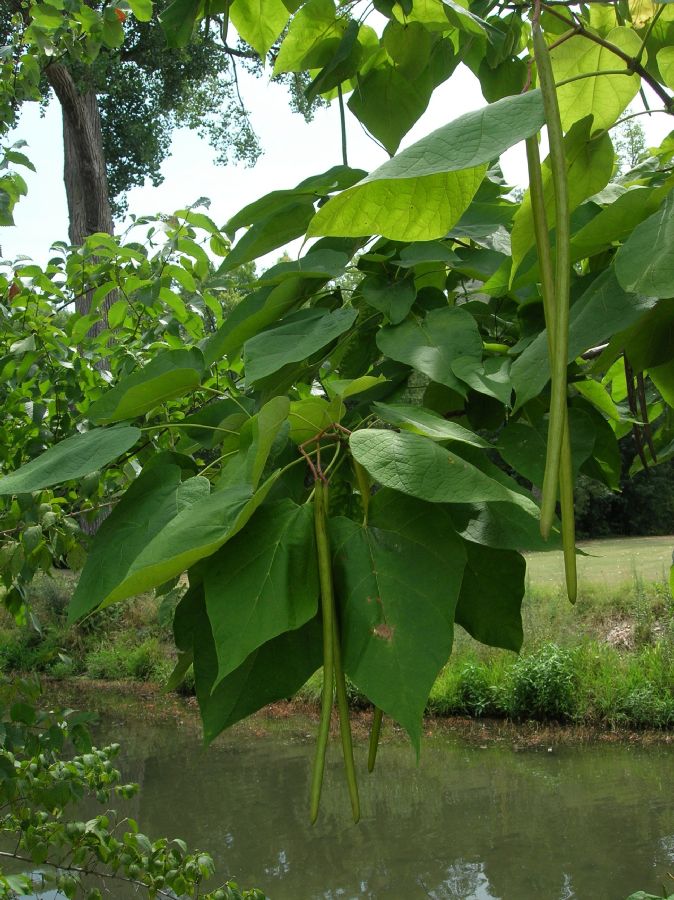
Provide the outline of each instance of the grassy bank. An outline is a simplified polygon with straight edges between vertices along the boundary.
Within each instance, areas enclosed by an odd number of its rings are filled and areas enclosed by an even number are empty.
[[[590,542],[582,546],[588,555],[580,559],[580,590],[577,604],[573,608],[563,596],[556,570],[561,564],[556,554],[540,554],[530,559],[527,592],[523,607],[525,641],[521,655],[484,648],[457,628],[454,653],[431,691],[428,714],[440,716],[500,717],[515,720],[557,721],[627,728],[674,728],[674,602],[663,579],[669,565],[672,538],[652,538],[620,541]],[[57,573],[36,583],[32,603],[43,633],[28,627],[18,629],[5,617],[0,623],[0,672],[40,672],[54,679],[81,677],[104,680],[162,681],[172,668],[173,656],[170,621],[177,595],[158,601],[148,596],[106,610],[74,628],[65,628],[65,611],[74,583],[69,573]],[[319,673],[301,691],[301,701],[316,703],[321,689]],[[192,687],[189,675],[180,690],[188,694]],[[352,691],[353,705],[360,705],[362,698]]]

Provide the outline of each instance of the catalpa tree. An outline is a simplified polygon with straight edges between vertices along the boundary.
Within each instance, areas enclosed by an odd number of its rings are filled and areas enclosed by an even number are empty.
[[[307,236],[301,257],[269,268],[214,332],[198,341],[179,331],[182,344],[155,342],[151,357],[104,389],[99,384],[81,401],[73,434],[0,480],[0,494],[26,499],[133,459],[135,468],[122,478],[113,511],[92,542],[70,609],[71,622],[146,590],[164,591],[186,571],[189,585],[175,612],[174,630],[179,659],[173,681],[193,666],[206,740],[271,701],[290,696],[322,665],[324,685],[311,792],[311,817],[317,818],[332,705],[338,708],[345,768],[354,818],[360,814],[345,684],[347,676],[374,705],[369,767],[373,768],[382,714],[399,721],[419,751],[424,706],[434,680],[451,655],[455,622],[484,644],[519,650],[526,563],[520,551],[563,547],[569,598],[576,595],[573,484],[579,471],[615,489],[620,472],[618,440],[631,432],[638,448],[635,470],[674,456],[673,135],[650,151],[633,171],[618,176],[611,131],[646,85],[660,115],[671,115],[674,84],[674,4],[459,2],[455,0],[377,0],[374,25],[366,21],[370,7],[319,0],[285,5],[281,0],[175,0],[163,16],[172,41],[187,41],[203,19],[229,21],[262,56],[278,43],[273,72],[309,72],[308,92],[347,107],[393,156],[369,175],[343,164],[267,195],[234,215],[223,231],[237,241],[218,269],[221,277],[296,237]],[[479,77],[488,104],[443,126],[399,153],[400,141],[461,62]],[[501,153],[519,143],[525,144],[530,184],[522,202],[514,201],[497,165]],[[550,155],[541,161],[538,137],[546,128]]]

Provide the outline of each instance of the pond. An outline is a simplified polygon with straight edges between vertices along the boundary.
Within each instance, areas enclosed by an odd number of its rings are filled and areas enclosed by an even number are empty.
[[[674,748],[617,744],[516,751],[510,747],[469,745],[452,736],[437,734],[424,742],[419,766],[408,744],[393,739],[382,746],[374,775],[365,773],[366,745],[358,743],[363,815],[360,825],[353,826],[336,747],[328,764],[320,819],[312,829],[307,819],[313,728],[297,722],[277,733],[225,735],[205,752],[192,728],[127,722],[111,730],[126,747],[121,763],[125,778],[138,781],[143,789],[127,810],[150,836],[174,835],[214,854],[219,872],[245,886],[259,886],[274,900],[324,900],[360,898],[459,900],[566,900],[570,898],[623,898],[640,887],[657,892],[674,865]]]

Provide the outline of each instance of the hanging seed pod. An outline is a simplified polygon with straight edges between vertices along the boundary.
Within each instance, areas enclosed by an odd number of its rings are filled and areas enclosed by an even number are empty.
[[[556,254],[554,286],[554,329],[551,362],[551,394],[550,415],[541,511],[541,534],[548,538],[554,520],[567,409],[566,375],[568,351],[569,295],[570,277],[570,229],[567,172],[560,115],[550,56],[540,25],[540,4],[537,4],[532,23],[534,54],[545,113],[550,149],[550,159],[555,202]]]
[[[555,353],[556,343],[556,318],[555,287],[547,218],[545,208],[540,157],[536,135],[526,140],[526,145],[532,213],[539,264],[548,343],[548,352],[551,362]],[[569,600],[574,603],[577,596],[577,581],[575,535],[575,518],[573,496],[573,472],[568,417],[565,410],[559,473],[559,487],[566,586]]]

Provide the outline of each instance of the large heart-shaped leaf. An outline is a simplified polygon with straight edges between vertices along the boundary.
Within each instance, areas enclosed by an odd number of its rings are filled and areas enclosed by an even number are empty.
[[[138,427],[118,426],[111,428],[101,428],[82,433],[78,433],[54,446],[13,472],[0,478],[0,495],[8,495],[32,492],[81,477],[97,470],[115,460],[132,447],[142,435]]]
[[[347,518],[337,518],[330,521],[337,601],[339,605],[343,662],[346,673],[375,704],[398,721],[405,728],[418,752],[424,707],[434,680],[451,653],[454,616],[466,558],[463,542],[456,535],[445,510],[383,489],[373,499],[369,508],[369,526],[362,526]]]
[[[527,507],[532,504],[529,499],[495,480],[470,463],[424,436],[408,432],[397,432],[375,429],[364,429],[351,433],[350,444],[352,455],[367,471],[375,481],[394,490],[434,503],[466,503],[504,501]]]
[[[351,96],[348,103],[349,108],[370,133],[379,140],[390,154],[396,153],[402,139],[426,110],[434,87],[428,70],[417,78],[411,79],[400,72],[396,67],[385,62],[380,66],[370,69]]]
[[[445,419],[437,413],[417,405],[374,403],[372,408],[383,421],[396,426],[416,433],[437,441],[456,441],[483,448],[490,448],[491,444],[472,431],[456,423]]]
[[[209,743],[225,729],[271,702],[293,695],[322,664],[322,631],[320,621],[317,617],[298,629],[281,634],[252,652],[240,666],[214,687],[218,676],[218,657],[203,596],[203,588],[191,592],[181,603],[187,602],[190,606],[181,615],[181,621],[192,640],[196,692],[202,718],[205,742]]]
[[[555,79],[558,83],[575,76],[611,70],[625,69],[625,75],[599,74],[595,77],[586,77],[558,87],[557,93],[562,125],[565,131],[575,122],[590,114],[594,117],[593,129],[597,131],[611,126],[636,95],[640,86],[640,76],[628,74],[627,66],[623,59],[605,47],[582,35],[576,35],[561,43],[550,52]],[[614,45],[632,57],[636,57],[641,48],[641,39],[634,29],[622,26],[612,29],[606,36],[606,41]]]
[[[511,550],[486,549],[478,544],[465,542],[467,561],[456,611],[456,622],[466,629],[472,637],[484,644],[510,650],[519,651],[523,638],[521,605],[525,590],[526,563],[521,554]]]
[[[266,331],[248,340],[244,346],[244,358],[247,384],[251,384],[277,372],[290,363],[302,361],[328,345],[352,326],[358,314],[356,309],[339,308],[331,312],[314,308],[307,310],[303,310],[286,318],[282,324]]]
[[[613,268],[608,268],[594,280],[583,294],[572,306],[570,312],[568,361],[570,362],[588,348],[604,342],[616,332],[624,329],[635,322],[656,303],[655,299],[625,292],[620,286]],[[515,410],[540,393],[550,377],[546,331],[542,331],[514,362],[511,369],[511,375],[516,395]]]
[[[283,30],[289,18],[288,10],[281,0],[236,0],[229,10],[229,15],[234,26],[241,37],[254,48],[263,60]]]
[[[512,422],[499,434],[498,443],[499,452],[505,461],[518,473],[538,487],[542,487],[545,467],[545,456],[547,436],[547,420],[534,427],[521,421]],[[581,409],[570,409],[568,413],[574,480],[584,462],[591,456],[595,441],[595,428],[590,418]]]
[[[614,154],[610,138],[607,133],[595,138],[591,137],[593,124],[590,116],[573,125],[564,139],[564,150],[567,163],[569,191],[569,208],[572,212],[584,200],[601,190],[608,182],[613,172]],[[535,243],[535,236],[530,195],[528,190],[514,218],[511,237],[512,259],[511,282],[520,265]],[[548,225],[552,227],[555,215],[554,190],[550,160],[548,156],[542,164],[543,193]]]
[[[506,98],[477,111],[469,113],[441,128],[401,152],[358,183],[332,199],[319,210],[308,230],[309,235],[361,236],[379,234],[399,241],[423,241],[444,237],[468,207],[486,172],[486,165],[509,147],[537,132],[545,122],[540,91],[531,91],[521,95]]]
[[[113,563],[105,564],[111,573],[98,585],[93,578],[85,584],[91,588],[90,596],[78,601],[78,608],[99,608],[136,595],[157,586],[182,573],[200,560],[213,554],[243,527],[266,497],[277,477],[273,476],[254,493],[249,485],[237,485],[212,494],[182,508],[177,515],[168,519],[158,531],[153,531],[142,542],[142,530],[134,526],[136,515],[127,505],[128,514],[118,519],[120,530],[136,536],[137,544],[128,555],[115,558]],[[151,515],[144,504],[137,516],[144,520]],[[126,547],[126,535],[118,540]],[[114,534],[112,525],[106,534]],[[153,497],[148,497],[148,504],[153,503]],[[170,503],[165,498],[162,503]]]
[[[283,633],[298,628],[316,616],[319,591],[312,505],[298,506],[289,499],[262,508],[246,529],[226,545],[204,565],[203,576],[206,605],[218,657],[218,673],[216,685],[244,662],[249,655],[263,644]]]
[[[290,408],[290,402],[287,396],[275,397],[264,405],[256,415],[248,419],[241,427],[238,452],[227,464],[220,476],[216,486],[216,492],[231,486],[246,484],[256,489],[267,465],[273,445],[287,420]]]
[[[97,608],[121,582],[143,549],[178,513],[177,491],[182,479],[182,469],[176,464],[155,464],[141,473],[101,525],[92,542],[83,571],[69,606],[68,618],[71,623]]]
[[[377,333],[377,346],[386,356],[409,365],[426,375],[434,381],[445,385],[466,396],[467,389],[454,373],[453,362],[461,357],[472,360],[479,366],[482,356],[482,342],[475,319],[466,311],[458,307],[432,310],[423,320],[410,319],[396,326],[386,326]]]
[[[669,193],[660,209],[636,227],[618,252],[615,263],[616,275],[621,287],[628,291],[634,292],[657,298],[669,298],[674,296],[674,254],[671,250],[674,246],[674,193]]]
[[[274,65],[273,74],[277,75],[284,72],[299,72],[309,69],[319,69],[327,65],[338,48],[348,24],[346,17],[337,18],[335,4],[330,0],[308,0],[292,19],[287,35],[282,44]]]
[[[88,414],[92,421],[103,424],[134,418],[151,410],[161,403],[169,399],[184,395],[199,386],[205,367],[204,356],[198,348],[188,350],[172,350],[161,353],[140,370],[122,379],[99,399],[90,406]]]

